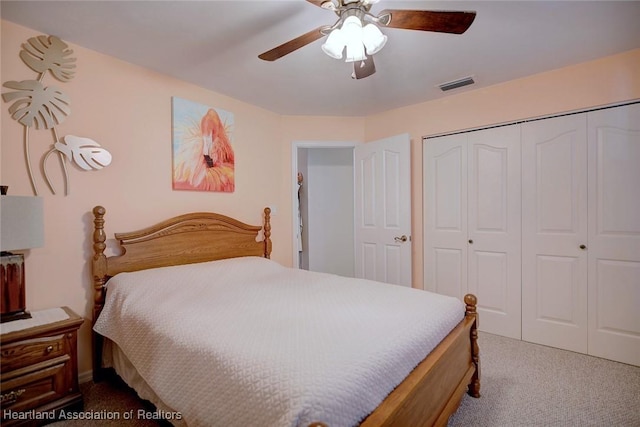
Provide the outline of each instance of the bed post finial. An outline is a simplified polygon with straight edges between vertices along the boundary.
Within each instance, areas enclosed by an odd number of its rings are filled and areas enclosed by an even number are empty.
[[[97,206],[93,208],[94,220],[93,245],[94,253],[92,263],[92,275],[94,290],[94,323],[104,303],[104,285],[106,281],[106,256],[104,255],[106,235],[104,231],[104,216],[106,212],[105,208],[101,206]]]
[[[104,216],[106,212],[105,208],[101,206],[97,206],[93,208],[94,220],[93,245],[94,253],[92,263],[92,270],[94,290],[94,321],[101,310],[104,303],[104,285],[106,281],[107,269],[106,257],[104,251],[106,248],[106,235],[104,231]]]
[[[272,249],[272,243],[270,237],[271,233],[271,229],[270,218],[271,210],[269,207],[265,207],[264,210],[264,246],[265,244],[264,251],[264,256],[269,259]]]
[[[106,235],[104,231],[104,216],[106,212],[105,208],[101,206],[97,206],[93,208],[94,221],[93,244],[92,273],[92,278],[94,290],[94,302],[92,323],[94,325],[103,307],[105,298],[105,285],[107,277],[107,261],[104,252],[106,248]],[[93,379],[97,382],[101,380],[102,376],[101,358],[102,354],[102,338],[94,332],[92,333],[93,345]]]
[[[472,360],[476,368],[468,388],[469,395],[476,398],[480,397],[480,360],[479,356],[480,352],[478,342],[478,331],[479,319],[477,311],[477,297],[471,293],[464,296],[464,301],[466,305],[466,315],[475,317],[475,321],[471,328],[470,333]]]

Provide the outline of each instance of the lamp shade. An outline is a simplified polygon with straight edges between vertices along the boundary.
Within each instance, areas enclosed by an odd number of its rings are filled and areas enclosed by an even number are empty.
[[[336,27],[329,35],[325,43],[321,47],[324,52],[329,56],[335,59],[341,59],[343,54],[342,53],[345,47],[345,40],[341,30]]]
[[[352,62],[363,61],[367,59],[365,55],[365,48],[361,41],[352,41],[348,43],[347,42],[345,62]]]
[[[341,30],[346,42],[346,55],[345,62],[352,62],[366,59],[364,49],[362,42],[362,22],[357,16],[350,16],[345,19]]]
[[[8,251],[34,248],[43,246],[44,242],[43,201],[42,197],[24,196],[9,196],[5,195],[0,197],[0,251]]]
[[[382,33],[379,28],[375,25],[370,23],[366,25],[363,29],[362,33],[363,43],[366,48],[366,53],[369,55],[373,55],[378,52],[383,48],[387,41],[387,36]]]

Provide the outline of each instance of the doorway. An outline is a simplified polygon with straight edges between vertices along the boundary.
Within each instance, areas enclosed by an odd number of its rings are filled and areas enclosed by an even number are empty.
[[[293,236],[293,267],[351,277],[355,277],[354,222],[354,149],[357,143],[351,142],[307,142],[300,141],[292,143],[292,156]]]
[[[292,146],[292,171],[293,249],[293,267],[353,277],[364,278],[411,287],[411,202],[410,139],[408,134],[402,134],[363,144],[348,142],[294,142]],[[301,187],[298,186],[298,171],[302,174]]]

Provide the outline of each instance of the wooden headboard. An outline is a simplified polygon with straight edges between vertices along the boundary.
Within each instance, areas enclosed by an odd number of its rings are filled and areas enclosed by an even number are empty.
[[[272,246],[271,239],[270,208],[264,208],[264,226],[253,226],[221,214],[204,212],[190,213],[174,217],[140,230],[114,234],[122,254],[108,257],[104,254],[106,247],[106,234],[104,228],[106,209],[97,205],[93,210],[94,219],[92,271],[94,291],[93,323],[95,322],[104,305],[105,297],[105,284],[109,278],[120,272],[128,272],[160,267],[194,263],[246,256],[259,256],[270,258]],[[263,231],[262,240],[257,240],[261,230]],[[100,359],[100,354],[94,355],[94,360]],[[94,351],[100,350],[100,346],[94,346]]]
[[[122,254],[108,257],[104,254],[106,247],[106,235],[104,228],[106,209],[97,205],[93,210],[94,218],[92,271],[95,292],[94,319],[101,309],[104,302],[104,285],[108,279],[118,273],[135,271],[152,268],[193,263],[245,256],[262,256],[269,259],[272,247],[271,239],[270,208],[264,208],[264,226],[252,226],[221,214],[204,212],[191,213],[177,216],[143,229],[131,232],[113,234],[119,243]],[[263,229],[263,239],[258,241],[258,234]]]

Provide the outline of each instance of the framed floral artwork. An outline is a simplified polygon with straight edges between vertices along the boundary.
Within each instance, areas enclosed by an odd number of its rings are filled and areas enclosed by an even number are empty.
[[[234,118],[233,114],[224,110],[207,106],[177,97],[172,97],[172,113],[173,133],[172,137],[173,165],[172,185],[174,190],[186,190],[224,192],[233,192],[235,188],[235,180],[234,176],[235,166],[234,151],[232,145]]]

